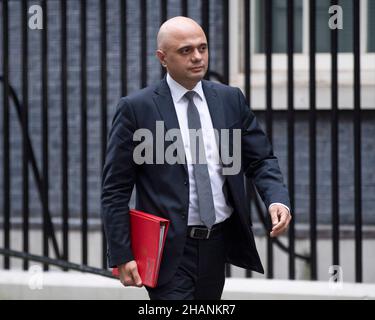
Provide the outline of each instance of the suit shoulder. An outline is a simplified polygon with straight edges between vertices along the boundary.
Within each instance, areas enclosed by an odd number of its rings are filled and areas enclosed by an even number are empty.
[[[211,81],[204,80],[205,84],[216,90],[219,94],[223,94],[238,95],[238,88],[223,84],[223,83]]]
[[[149,98],[151,98],[153,94],[155,89],[156,89],[156,85],[151,85],[144,88],[137,90],[126,96],[120,99],[126,101],[131,104],[136,104],[142,102],[143,102]]]

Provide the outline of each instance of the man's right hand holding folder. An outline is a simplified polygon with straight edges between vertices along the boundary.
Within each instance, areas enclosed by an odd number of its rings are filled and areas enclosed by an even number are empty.
[[[138,269],[137,264],[135,260],[133,260],[121,265],[120,264],[118,268],[119,270],[119,275],[121,283],[125,286],[131,286],[142,287],[143,285],[141,278],[138,272]]]
[[[118,266],[119,271],[119,275],[121,283],[125,286],[131,286],[142,287],[143,285],[141,278],[138,272],[138,268],[135,259],[124,264]]]
[[[141,286],[155,287],[157,283],[160,264],[164,245],[169,224],[169,220],[163,218],[155,215],[132,209],[129,210],[130,222],[131,248],[134,259],[119,265],[113,269],[112,274],[120,278],[121,283],[125,286],[130,286],[143,287]]]

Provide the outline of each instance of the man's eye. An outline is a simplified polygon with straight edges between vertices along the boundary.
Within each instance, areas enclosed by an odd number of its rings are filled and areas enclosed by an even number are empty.
[[[190,52],[190,49],[189,48],[185,48],[180,51],[184,54],[186,54]]]
[[[208,48],[206,46],[202,46],[201,48],[200,46],[200,51],[203,52]]]

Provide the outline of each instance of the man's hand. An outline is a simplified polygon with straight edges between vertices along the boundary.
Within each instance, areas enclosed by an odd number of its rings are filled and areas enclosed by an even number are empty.
[[[119,271],[119,275],[121,283],[125,286],[132,286],[141,287],[143,286],[142,281],[139,275],[137,267],[137,264],[135,260],[133,260],[118,266]]]
[[[272,229],[270,233],[271,238],[272,237],[276,237],[285,232],[292,218],[290,213],[289,212],[285,207],[281,205],[275,204],[276,205],[272,205],[269,209],[269,212],[271,217],[272,225]]]

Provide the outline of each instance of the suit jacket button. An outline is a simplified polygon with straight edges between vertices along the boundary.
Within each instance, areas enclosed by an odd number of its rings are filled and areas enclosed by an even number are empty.
[[[188,183],[186,179],[184,182],[185,187],[187,184],[188,186]]]

